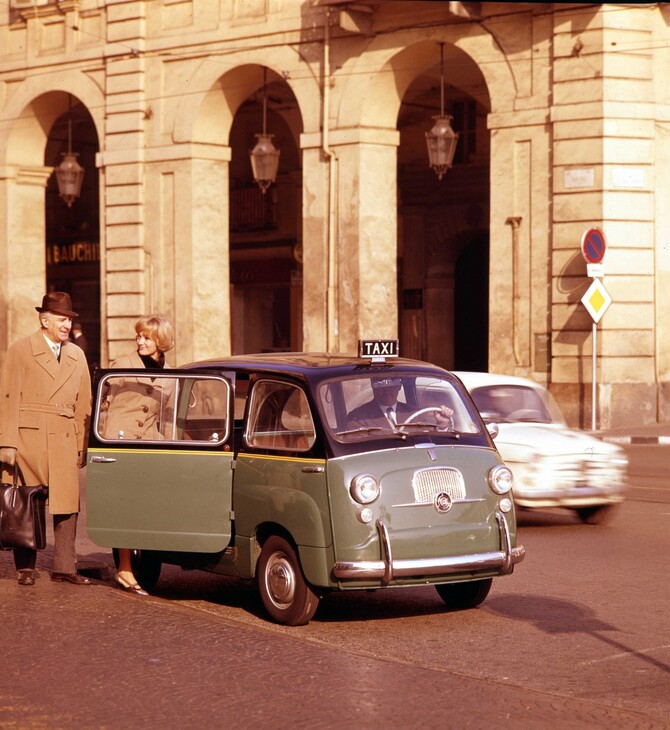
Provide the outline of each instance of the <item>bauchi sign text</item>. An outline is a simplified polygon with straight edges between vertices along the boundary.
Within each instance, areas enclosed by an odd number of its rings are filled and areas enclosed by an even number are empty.
[[[100,260],[100,247],[99,243],[81,242],[61,245],[55,244],[48,245],[46,249],[47,265],[58,264],[81,263],[96,262]]]

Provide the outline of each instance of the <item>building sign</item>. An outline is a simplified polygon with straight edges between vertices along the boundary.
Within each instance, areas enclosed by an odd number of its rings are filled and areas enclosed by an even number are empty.
[[[84,242],[73,243],[60,245],[54,244],[47,245],[46,250],[47,265],[59,265],[98,262],[100,259],[100,247],[99,243]]]
[[[564,171],[564,186],[566,189],[581,188],[589,188],[594,187],[595,180],[594,169],[592,168],[584,168],[582,169],[570,169]]]

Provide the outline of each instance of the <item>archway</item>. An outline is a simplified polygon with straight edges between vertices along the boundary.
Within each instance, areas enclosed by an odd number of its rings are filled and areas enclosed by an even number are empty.
[[[60,197],[55,173],[49,177],[46,190],[45,204],[46,289],[64,291],[70,294],[80,316],[79,320],[86,338],[88,364],[93,370],[100,362],[100,254],[99,183],[95,157],[99,149],[99,143],[94,123],[88,111],[77,98],[69,96],[66,111],[58,116],[50,129],[45,150],[45,166],[52,167],[59,165],[70,145],[84,171],[81,195],[69,205]]]
[[[400,348],[404,355],[430,361],[450,369],[466,364],[473,369],[486,370],[488,349],[488,301],[481,301],[484,284],[477,277],[488,276],[488,247],[479,248],[482,258],[477,260],[477,274],[468,264],[457,265],[460,255],[488,236],[489,220],[489,173],[490,143],[486,120],[490,107],[485,81],[474,61],[456,48],[445,46],[444,112],[452,117],[452,127],[460,134],[453,167],[440,180],[429,166],[425,135],[441,112],[441,72],[438,43],[433,43],[436,65],[418,73],[405,92],[398,117],[400,144],[398,152],[398,268]],[[477,292],[469,287],[474,280],[478,282]],[[426,54],[423,46],[420,58],[425,59]]]
[[[302,350],[302,241],[301,218],[302,185],[301,156],[297,141],[303,129],[296,99],[289,86],[277,74],[258,66],[255,75],[260,83],[236,111],[230,134],[231,159],[230,168],[230,229],[231,333],[233,354],[265,351]],[[263,94],[266,100],[266,131],[273,135],[272,142],[280,152],[277,180],[263,193],[253,179],[249,153],[256,143],[256,134],[263,130]],[[262,84],[264,77],[268,80],[264,91]]]

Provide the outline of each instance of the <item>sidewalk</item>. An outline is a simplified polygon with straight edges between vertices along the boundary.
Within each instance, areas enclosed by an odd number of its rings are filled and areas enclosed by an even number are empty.
[[[599,430],[593,432],[597,437],[609,442],[621,444],[653,444],[666,445],[670,444],[670,422],[652,424],[615,428],[617,429]]]

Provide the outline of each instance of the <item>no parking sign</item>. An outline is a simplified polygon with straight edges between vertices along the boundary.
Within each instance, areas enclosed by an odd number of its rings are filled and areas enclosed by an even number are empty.
[[[591,227],[584,232],[581,241],[581,252],[587,264],[587,273],[591,278],[602,277],[604,273],[604,268],[602,263],[606,250],[606,240],[603,231],[597,227]]]

